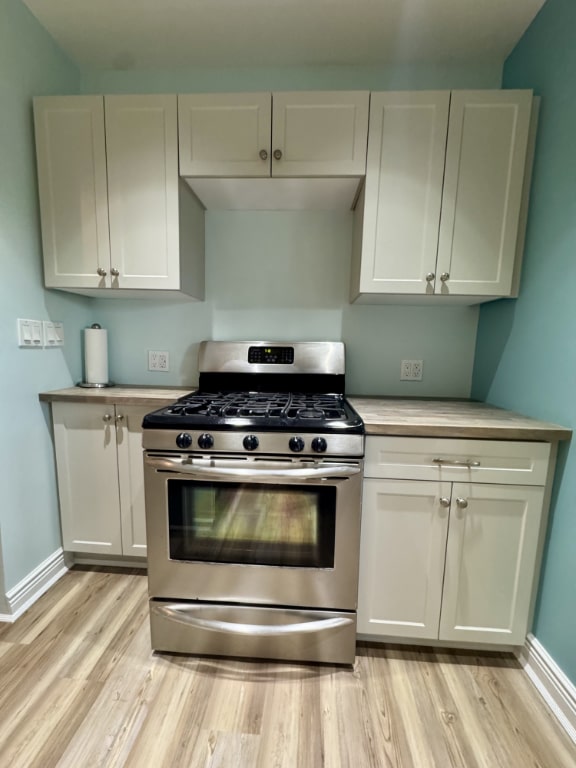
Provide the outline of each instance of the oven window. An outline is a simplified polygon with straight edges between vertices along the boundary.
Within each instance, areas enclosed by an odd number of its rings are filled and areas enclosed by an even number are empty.
[[[334,568],[336,487],[302,486],[248,483],[202,482],[182,480],[168,480],[170,559],[175,560],[302,567]]]

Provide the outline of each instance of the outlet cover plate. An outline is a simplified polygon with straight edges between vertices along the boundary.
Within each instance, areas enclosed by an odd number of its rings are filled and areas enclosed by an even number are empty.
[[[421,381],[423,377],[423,360],[402,360],[401,363],[400,376],[400,380],[405,381]]]
[[[148,350],[148,370],[152,371],[169,372],[169,353],[166,351],[154,351]]]

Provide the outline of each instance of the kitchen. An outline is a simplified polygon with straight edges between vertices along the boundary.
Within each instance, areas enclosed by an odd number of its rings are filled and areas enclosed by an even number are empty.
[[[211,212],[207,218],[207,302],[181,304],[150,301],[96,301],[43,289],[30,100],[40,94],[216,90],[327,89],[335,86],[366,89],[489,88],[501,86],[501,67],[412,67],[404,65],[382,70],[342,67],[336,70],[207,72],[199,73],[78,72],[20,3],[2,1],[2,71],[6,126],[2,177],[2,264],[10,279],[0,285],[4,369],[2,407],[5,413],[5,467],[28,466],[33,449],[34,475],[6,472],[4,501],[0,514],[3,565],[0,578],[6,614],[16,598],[22,606],[27,596],[14,589],[60,548],[57,497],[48,410],[40,407],[37,393],[70,385],[81,378],[80,329],[98,321],[110,331],[110,370],[117,381],[159,385],[195,382],[197,345],[204,338],[259,336],[263,325],[274,338],[338,338],[346,342],[348,368],[347,391],[359,394],[414,394],[432,396],[472,396],[571,428],[574,422],[572,387],[574,366],[567,352],[573,324],[567,292],[574,269],[569,249],[573,241],[569,203],[573,198],[567,138],[573,114],[565,99],[574,68],[569,32],[574,28],[574,12],[566,1],[549,2],[505,66],[503,86],[535,89],[543,98],[521,298],[477,307],[352,306],[348,304],[351,221],[329,213]],[[573,683],[576,679],[574,648],[576,632],[572,595],[574,581],[571,455],[567,444],[561,450],[534,634]],[[22,351],[15,346],[16,317],[63,320],[67,342],[62,350]],[[426,361],[423,384],[399,383],[399,361],[407,357]],[[148,373],[146,350],[167,349],[170,353],[171,373]]]

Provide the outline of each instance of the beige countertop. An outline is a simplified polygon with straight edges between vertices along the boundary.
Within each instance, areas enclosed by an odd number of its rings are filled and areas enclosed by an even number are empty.
[[[39,399],[44,402],[67,402],[113,404],[117,403],[125,405],[150,405],[157,408],[168,405],[189,392],[193,391],[196,387],[164,387],[141,385],[120,385],[104,388],[94,388],[72,387],[40,393]]]
[[[463,400],[383,398],[376,397],[348,397],[350,402],[362,418],[368,435],[422,436],[541,441],[567,440],[572,436],[572,430],[559,425],[540,421],[480,402]]]
[[[475,401],[459,400],[364,397],[350,396],[349,400],[364,421],[367,435],[419,436],[546,441],[570,440],[572,430],[559,425],[543,422],[509,411]],[[169,404],[188,392],[193,391],[194,387],[160,387],[123,385],[106,388],[89,388],[73,387],[41,393],[39,397],[42,402],[68,402],[136,405],[150,405],[152,409]]]

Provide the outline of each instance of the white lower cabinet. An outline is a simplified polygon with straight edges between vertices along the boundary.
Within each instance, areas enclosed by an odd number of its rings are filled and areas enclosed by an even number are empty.
[[[146,541],[141,426],[144,415],[150,411],[150,406],[88,404],[54,402],[52,409],[63,543],[64,551],[96,554],[146,556]]]
[[[393,477],[366,477],[364,485],[358,612],[358,633],[375,637],[435,640],[512,646],[524,643],[532,607],[541,541],[550,453],[549,443],[510,443],[508,466],[502,455],[506,442],[368,437],[367,442],[366,474],[389,474]],[[411,472],[417,477],[428,474],[438,479],[410,479]],[[502,482],[494,483],[491,477],[499,470]],[[519,473],[527,484],[513,484]],[[406,479],[394,478],[395,474],[406,474]],[[410,455],[417,457],[411,466]]]

